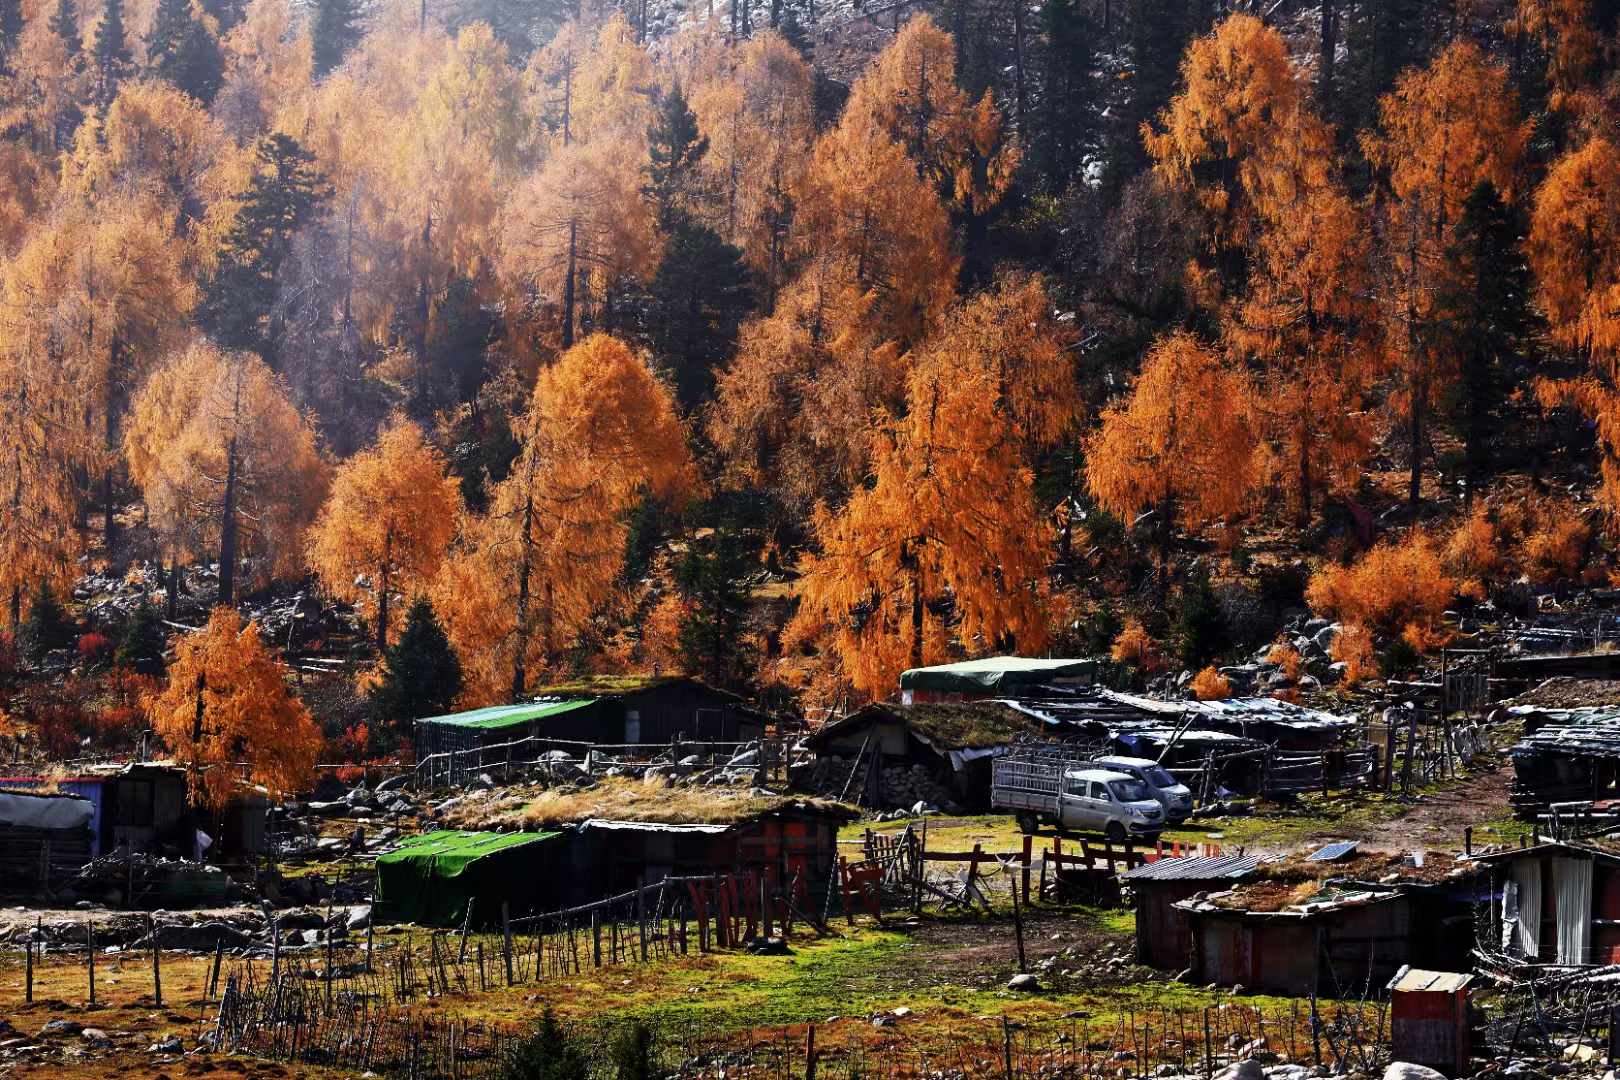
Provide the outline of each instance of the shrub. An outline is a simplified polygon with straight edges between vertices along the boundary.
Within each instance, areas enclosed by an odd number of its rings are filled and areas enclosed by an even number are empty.
[[[1315,611],[1393,635],[1414,623],[1426,627],[1436,624],[1455,593],[1455,580],[1446,573],[1434,544],[1425,531],[1415,529],[1400,540],[1380,543],[1350,566],[1327,566],[1313,576],[1306,597]]]
[[[651,1080],[658,1075],[655,1062],[655,1039],[651,1027],[643,1020],[633,1020],[616,1029],[609,1045],[609,1058],[613,1080]]]
[[[1342,681],[1345,686],[1353,686],[1377,673],[1372,635],[1364,626],[1352,624],[1343,627],[1331,646],[1330,655],[1334,660],[1347,664]]]
[[[1525,536],[1521,547],[1523,567],[1533,583],[1546,584],[1578,576],[1584,562],[1591,531],[1588,525],[1569,507],[1540,514],[1532,529]]]
[[[1190,685],[1190,689],[1199,700],[1217,700],[1231,697],[1232,693],[1230,682],[1212,666],[1206,666],[1195,676]]]
[[[1113,643],[1111,654],[1115,661],[1133,666],[1146,671],[1158,670],[1163,664],[1158,645],[1138,618],[1131,616],[1126,618],[1123,628]]]
[[[1300,653],[1292,645],[1285,642],[1279,642],[1273,645],[1267,656],[1267,662],[1278,665],[1287,677],[1294,680],[1298,679],[1303,669],[1303,659]]]
[[[77,650],[81,660],[88,664],[99,664],[107,658],[112,648],[112,640],[104,635],[93,631],[79,636],[77,643]]]
[[[499,1073],[501,1080],[587,1080],[589,1073],[588,1058],[577,1039],[564,1029],[551,1009],[547,1008],[531,1031],[508,1050]]]
[[[1503,573],[1507,566],[1495,520],[1482,502],[1457,528],[1447,542],[1444,553],[1444,566],[1461,580],[1458,591],[1475,599],[1483,599],[1485,583],[1495,579]]]

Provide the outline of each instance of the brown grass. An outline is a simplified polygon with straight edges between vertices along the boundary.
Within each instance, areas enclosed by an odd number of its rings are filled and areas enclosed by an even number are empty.
[[[531,830],[558,828],[594,819],[659,823],[733,825],[792,807],[809,807],[842,816],[855,816],[855,811],[833,801],[777,794],[755,794],[753,789],[674,786],[660,779],[642,780],[611,777],[586,789],[517,789],[482,800],[468,799],[446,814],[446,824],[463,829],[501,828]]]

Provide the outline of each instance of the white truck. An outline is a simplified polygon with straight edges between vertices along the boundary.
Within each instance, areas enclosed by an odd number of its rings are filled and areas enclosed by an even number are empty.
[[[1023,751],[1000,757],[993,761],[991,803],[993,808],[1013,813],[1022,831],[1033,834],[1043,823],[1055,825],[1060,831],[1099,832],[1113,842],[1123,842],[1129,837],[1155,838],[1166,826],[1166,811],[1147,784],[1121,771],[1047,751]]]

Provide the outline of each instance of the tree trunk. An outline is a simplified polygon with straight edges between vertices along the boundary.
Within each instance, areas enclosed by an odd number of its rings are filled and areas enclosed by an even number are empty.
[[[1024,45],[1024,0],[1014,0],[1013,6],[1014,26],[1014,61],[1016,117],[1017,130],[1021,139],[1027,137],[1026,116],[1027,96],[1026,91]]]
[[[1410,456],[1409,503],[1414,509],[1420,504],[1423,451],[1423,440],[1425,436],[1426,386],[1420,381],[1413,386],[1410,407],[1410,437],[1411,441]]]
[[[564,286],[564,305],[562,335],[562,346],[565,350],[574,344],[574,331],[576,298],[577,248],[577,227],[578,219],[576,215],[570,217],[566,275]]]
[[[176,619],[178,612],[178,599],[181,582],[181,573],[177,552],[171,552],[170,564],[168,575],[165,610],[167,619],[171,621]]]
[[[1319,100],[1323,114],[1330,118],[1334,115],[1335,95],[1335,72],[1337,41],[1337,24],[1338,14],[1335,0],[1320,0],[1321,34],[1318,91]]]
[[[1308,418],[1302,422],[1300,431],[1297,436],[1300,442],[1299,453],[1299,487],[1298,491],[1299,503],[1296,521],[1299,529],[1303,530],[1309,526],[1312,506],[1312,485],[1313,481],[1310,456],[1310,423]]]
[[[377,627],[377,648],[380,656],[385,652],[388,644],[389,600],[389,591],[392,535],[390,531],[385,533],[383,558],[379,572],[379,579],[377,603],[378,608]]]
[[[237,502],[238,461],[236,436],[232,435],[227,444],[227,467],[222,510],[220,552],[218,604],[229,607],[234,602],[235,590],[235,574],[238,544]]]
[[[924,624],[924,604],[921,559],[916,547],[912,545],[909,558],[911,564],[911,617],[912,631],[911,654],[911,666],[915,668],[923,666],[924,660],[923,642]]]
[[[517,703],[524,693],[526,680],[526,655],[529,633],[529,614],[530,582],[533,554],[532,524],[533,516],[533,499],[531,495],[526,499],[523,516],[523,530],[518,578],[518,592],[516,607],[515,653],[510,697],[513,703]]]
[[[115,511],[113,493],[114,482],[112,461],[117,459],[116,415],[117,397],[116,371],[122,349],[116,338],[110,346],[109,363],[105,382],[104,423],[104,447],[108,455],[109,464],[104,470],[102,480],[102,497],[104,520],[104,546],[110,560],[115,537]]]

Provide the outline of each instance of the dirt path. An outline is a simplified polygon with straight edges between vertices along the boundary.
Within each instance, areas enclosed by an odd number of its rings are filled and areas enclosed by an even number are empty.
[[[1465,828],[1473,827],[1477,844],[1498,843],[1500,838],[1482,829],[1482,823],[1502,818],[1509,804],[1508,787],[1512,774],[1510,765],[1503,764],[1494,771],[1483,771],[1439,792],[1424,796],[1399,816],[1356,829],[1336,832],[1326,828],[1311,835],[1312,840],[1350,838],[1360,840],[1367,849],[1391,851],[1412,850],[1420,848],[1431,850],[1461,850]]]

